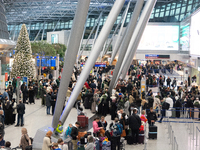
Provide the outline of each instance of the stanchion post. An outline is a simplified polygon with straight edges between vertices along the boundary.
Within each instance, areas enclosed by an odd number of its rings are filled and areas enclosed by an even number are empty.
[[[197,150],[198,142],[198,130],[196,126],[196,148]]]
[[[194,133],[195,135],[194,130],[194,118],[193,121],[193,141],[194,139]]]

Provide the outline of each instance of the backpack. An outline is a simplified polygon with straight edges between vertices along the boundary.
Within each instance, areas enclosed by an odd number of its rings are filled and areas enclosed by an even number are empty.
[[[121,135],[123,130],[123,126],[119,123],[117,123],[114,125],[113,136],[120,136]]]
[[[169,109],[170,105],[169,103],[165,102],[164,103],[164,107],[167,111]]]

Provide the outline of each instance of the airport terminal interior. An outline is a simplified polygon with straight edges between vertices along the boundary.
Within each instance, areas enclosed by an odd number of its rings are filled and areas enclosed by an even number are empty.
[[[131,150],[199,150],[200,146],[200,37],[200,0],[0,0],[0,149],[15,150]]]

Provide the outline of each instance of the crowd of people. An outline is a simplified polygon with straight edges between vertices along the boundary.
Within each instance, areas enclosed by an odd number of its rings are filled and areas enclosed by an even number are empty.
[[[93,68],[88,77],[74,105],[77,110],[77,115],[84,115],[84,109],[90,109],[92,113],[97,115],[93,123],[93,134],[88,136],[88,144],[86,144],[85,148],[94,146],[95,141],[92,137],[107,137],[107,144],[110,140],[111,149],[113,150],[117,147],[120,149],[121,134],[123,133],[126,140],[129,140],[128,135],[131,135],[133,143],[131,144],[139,144],[139,132],[143,130],[142,126],[148,121],[149,126],[153,126],[157,120],[161,123],[165,117],[180,117],[182,112],[183,113],[187,114],[187,117],[200,118],[199,113],[198,114],[194,112],[194,108],[200,108],[200,102],[198,98],[199,91],[197,86],[193,85],[196,81],[196,76],[190,77],[180,86],[178,87],[176,77],[171,78],[166,76],[166,71],[173,74],[173,69],[178,64],[170,63],[165,65],[159,64],[155,64],[149,61],[145,64],[135,65],[131,65],[128,74],[128,79],[119,79],[115,87],[112,91],[107,91],[112,77],[109,72],[112,71],[113,67],[99,68]],[[3,125],[15,124],[16,113],[18,115],[16,127],[20,125],[23,126],[23,116],[25,112],[25,104],[35,103],[35,99],[41,98],[41,105],[46,106],[46,115],[53,115],[60,83],[60,77],[56,80],[51,76],[48,78],[43,78],[38,81],[30,78],[28,83],[23,83],[20,88],[20,96],[22,100],[20,100],[18,106],[12,94],[17,92],[16,85],[16,78],[13,79],[12,84],[10,83],[3,94],[0,94],[2,107],[0,104],[1,111],[0,112],[0,119]],[[64,139],[59,139],[57,143],[52,143],[50,138],[53,133],[48,132],[44,140],[43,146],[42,150],[50,150],[52,146],[56,149],[60,148],[66,150],[67,150],[67,146],[62,146],[66,144],[62,141],[71,137],[74,150],[78,148],[77,143],[80,123],[76,122],[74,126],[70,124],[66,131],[63,131],[60,127],[63,123],[59,122],[59,128],[55,130],[60,134],[63,134]],[[75,67],[66,95],[66,102],[67,102],[82,70]],[[140,90],[140,83],[143,78],[146,82],[146,92]],[[22,143],[26,143],[25,146],[30,145],[29,137],[23,136],[21,142]],[[109,114],[113,122],[109,126],[105,118]],[[102,134],[102,130],[111,132],[112,134],[110,138],[109,135]],[[151,89],[155,87],[159,87],[157,93],[153,93]],[[5,133],[0,131],[0,132],[1,136]],[[26,133],[25,128],[22,135]]]

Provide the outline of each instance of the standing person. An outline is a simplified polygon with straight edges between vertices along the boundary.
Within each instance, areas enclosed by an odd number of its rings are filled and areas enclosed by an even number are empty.
[[[8,90],[6,88],[3,94],[3,98],[5,101],[6,96],[8,99],[9,100]]]
[[[162,121],[166,114],[166,106],[167,108],[166,104],[167,105],[165,101],[163,100],[165,99],[161,99],[161,106],[160,104],[161,110],[161,117],[159,121],[157,122],[162,123]]]
[[[171,117],[172,116],[173,102],[172,97],[171,99],[170,95],[167,95],[167,97],[165,101],[166,103],[170,104],[169,110],[166,111],[166,115],[167,117]]]
[[[8,88],[8,91],[9,99],[12,100],[13,95],[13,91],[12,93],[11,88]]]
[[[24,82],[21,87],[21,90],[23,94],[23,103],[28,103],[26,101],[28,96],[28,92],[27,87],[25,84],[25,82]]]
[[[9,100],[7,100],[3,107],[4,108],[5,122],[6,125],[12,124],[12,120],[13,110],[12,105],[11,105]]]
[[[101,120],[100,121],[101,125],[106,132],[107,122],[105,121],[105,117],[103,116],[101,116]]]
[[[17,125],[14,126],[17,127],[19,126],[19,122],[21,119],[21,126],[24,126],[23,121],[23,116],[25,113],[25,106],[22,102],[22,100],[19,100],[19,105],[18,103],[17,110],[18,116]]]
[[[14,94],[16,90],[17,80],[16,78],[13,78],[12,84],[13,88],[13,92]]]
[[[55,89],[53,93],[51,95],[51,101],[52,111],[52,115],[54,115],[54,111],[57,98],[57,89]]]
[[[42,150],[51,150],[52,148],[53,142],[51,142],[51,137],[53,133],[51,132],[53,131],[48,131],[46,134],[46,135],[43,140],[43,143]]]
[[[77,141],[78,137],[78,132],[79,130],[78,129],[80,125],[80,124],[81,123],[77,122],[76,121],[75,126],[72,127],[71,135],[72,139],[73,146],[73,150],[77,150],[78,146],[77,145],[78,139]]]
[[[166,81],[167,83],[167,87],[170,87],[171,79],[168,77]]]
[[[15,122],[17,111],[17,103],[16,103],[14,98],[13,97],[12,102],[13,114],[12,121],[13,125]]]
[[[156,111],[155,113],[152,106],[150,109],[150,112],[148,112],[147,117],[149,125],[149,126],[153,126],[154,125],[156,120],[157,120],[157,118]]]
[[[189,74],[188,79],[188,87],[190,87],[191,83],[191,79]]]
[[[93,124],[93,133],[96,138],[97,136],[98,138],[99,134],[100,129],[103,129],[103,127],[99,127],[98,124],[100,120],[100,118],[98,117],[94,119]]]
[[[46,107],[47,113],[47,115],[50,115],[51,101],[51,95],[50,91],[46,94],[45,98],[46,96],[46,106],[47,108]]]
[[[22,135],[20,140],[20,144],[19,144],[21,148],[22,146],[22,150],[26,150],[26,147],[30,145],[31,145],[31,141],[28,135],[27,130],[26,128],[22,128],[21,131]]]
[[[119,119],[117,118],[115,118],[114,122],[110,124],[110,129],[113,133],[113,135],[111,139],[111,148],[112,150],[116,150],[116,147],[118,147],[118,150],[120,150],[120,140],[123,129],[123,126],[119,123]]]
[[[128,122],[129,122],[128,125],[129,123],[129,128],[130,128],[132,132],[132,136],[133,138],[134,144],[137,144],[139,141],[138,142],[139,138],[139,129],[141,125],[141,120],[139,116],[137,114],[137,109],[133,109],[133,113],[130,117],[129,115]]]
[[[177,83],[176,78],[174,78],[173,82],[172,80],[172,85],[170,86],[175,87],[176,87]]]
[[[0,137],[2,137],[3,138],[5,134],[4,127],[4,123],[3,110],[0,110]]]
[[[34,98],[35,94],[33,87],[31,86],[29,90],[29,102],[30,104],[33,103],[35,104]]]

